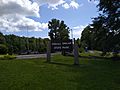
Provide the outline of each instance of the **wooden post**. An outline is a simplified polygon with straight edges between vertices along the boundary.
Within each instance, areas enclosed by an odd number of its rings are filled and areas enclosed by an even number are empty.
[[[49,41],[47,47],[47,62],[50,62],[51,60],[51,41]]]
[[[74,40],[74,65],[79,65],[79,57],[78,46],[75,42],[75,37]]]

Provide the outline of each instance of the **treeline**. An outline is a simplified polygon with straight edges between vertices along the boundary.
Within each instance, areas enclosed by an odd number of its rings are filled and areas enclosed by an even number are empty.
[[[81,37],[82,35],[81,39],[81,43],[82,45],[80,46],[84,47],[87,47],[92,50],[98,50],[103,51],[106,55],[106,52],[112,52],[119,53],[120,51],[120,4],[119,0],[100,0],[98,5],[97,6],[100,12],[98,17],[93,18],[92,24],[89,24],[83,31]]]
[[[43,39],[41,38],[29,37],[31,38],[26,37],[22,37],[11,34],[12,35],[3,35],[0,31],[0,54],[4,54],[8,53],[9,54],[22,54],[37,53],[44,53],[46,52],[47,42],[50,40],[47,38]]]

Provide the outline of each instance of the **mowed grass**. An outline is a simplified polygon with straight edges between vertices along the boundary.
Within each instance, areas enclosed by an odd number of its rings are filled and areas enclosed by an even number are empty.
[[[59,55],[52,57],[52,62],[50,63],[46,63],[45,58],[41,59],[21,60],[0,60],[0,90],[120,90],[120,61],[116,61],[99,59],[80,58],[80,65],[78,66],[73,65],[73,57],[66,57]]]

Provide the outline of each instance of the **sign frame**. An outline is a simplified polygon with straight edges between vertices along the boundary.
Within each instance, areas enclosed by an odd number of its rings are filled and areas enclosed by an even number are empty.
[[[51,40],[51,51],[53,52],[60,51],[64,51],[69,52],[73,51],[73,43],[72,39],[70,39],[66,40],[62,41],[64,40]]]

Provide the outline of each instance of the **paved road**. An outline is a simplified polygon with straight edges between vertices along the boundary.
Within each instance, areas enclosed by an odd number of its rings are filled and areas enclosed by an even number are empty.
[[[38,58],[46,58],[46,54],[32,54],[28,55],[17,55],[16,58],[19,59],[25,59]],[[60,53],[52,53],[51,56],[59,54]]]

